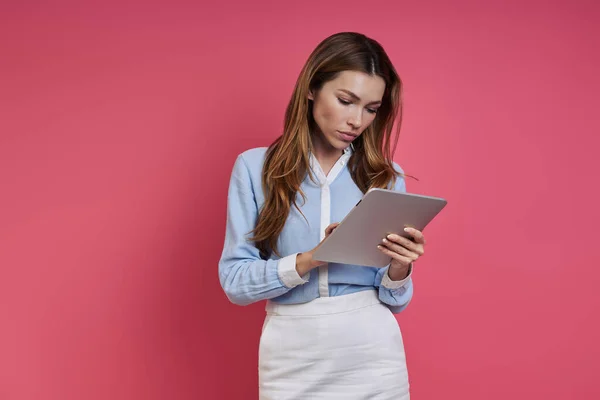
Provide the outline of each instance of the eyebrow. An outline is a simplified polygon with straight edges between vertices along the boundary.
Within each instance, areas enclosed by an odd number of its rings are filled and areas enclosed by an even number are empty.
[[[359,101],[361,100],[357,95],[350,91],[345,89],[338,89],[343,92],[344,92],[350,96],[357,101]],[[380,104],[383,102],[379,101],[374,101],[367,104],[371,105]]]

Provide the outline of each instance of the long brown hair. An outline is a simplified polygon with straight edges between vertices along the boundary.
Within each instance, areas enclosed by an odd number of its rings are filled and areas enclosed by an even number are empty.
[[[348,163],[352,178],[363,194],[371,188],[387,188],[394,184],[399,174],[393,167],[392,158],[397,145],[402,116],[402,82],[380,43],[359,33],[343,32],[332,35],[321,42],[310,55],[298,78],[291,98],[286,110],[283,134],[272,143],[267,151],[262,174],[262,185],[266,201],[260,211],[252,239],[265,259],[273,251],[278,257],[277,240],[284,227],[292,204],[300,211],[296,200],[297,192],[307,201],[301,185],[307,174],[314,180],[310,167],[310,152],[312,148],[311,132],[315,131],[316,126],[312,113],[312,102],[308,98],[311,91],[315,93],[327,82],[336,78],[339,73],[346,70],[359,71],[383,78],[386,84],[383,99],[373,122],[353,143],[354,151]]]

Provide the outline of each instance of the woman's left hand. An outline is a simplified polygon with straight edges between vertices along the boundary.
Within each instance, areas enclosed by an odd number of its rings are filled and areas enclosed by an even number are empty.
[[[390,273],[392,269],[398,269],[406,273],[407,275],[410,265],[420,257],[424,255],[425,238],[421,231],[413,228],[405,228],[405,232],[409,234],[412,238],[412,240],[403,237],[399,235],[393,234],[388,235],[378,247],[381,251],[392,258],[392,261],[390,265]]]

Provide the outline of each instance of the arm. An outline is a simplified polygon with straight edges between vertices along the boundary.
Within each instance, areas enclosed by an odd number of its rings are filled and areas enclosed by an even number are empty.
[[[379,299],[390,308],[391,311],[395,314],[399,313],[407,307],[413,295],[412,270],[412,263],[408,269],[398,269],[390,270],[390,265],[380,269],[376,275],[374,285],[379,291]],[[401,192],[406,192],[406,187],[404,177],[398,177],[395,185],[394,190]],[[402,173],[401,167],[394,162],[394,167]]]
[[[247,238],[250,231],[254,229],[258,216],[258,211],[254,194],[252,189],[248,168],[241,154],[235,162],[229,186],[228,197],[226,230],[224,247],[219,264],[219,277],[221,285],[228,298],[232,303],[240,305],[247,305],[258,301],[277,297],[287,292],[296,286],[307,282],[308,274],[302,279],[296,269],[296,262],[297,254],[292,254],[277,260],[265,260],[260,257],[259,250]]]

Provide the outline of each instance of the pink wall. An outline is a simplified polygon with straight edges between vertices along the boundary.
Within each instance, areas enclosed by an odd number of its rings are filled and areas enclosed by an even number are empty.
[[[340,30],[359,30],[383,42],[406,84],[406,118],[396,160],[421,182],[409,181],[409,191],[447,197],[450,204],[428,230],[428,252],[415,271],[415,301],[398,318],[405,335],[414,399],[600,399],[598,325],[600,262],[598,247],[598,178],[600,63],[600,7],[593,2],[384,1],[220,2],[210,3],[159,0],[154,2],[38,2],[4,2],[0,16],[0,400],[151,399],[256,399],[257,346],[264,304],[240,307],[228,303],[217,281],[217,265],[224,234],[226,190],[234,157],[246,148],[269,144],[280,132],[285,105],[303,61],[321,38]]]

